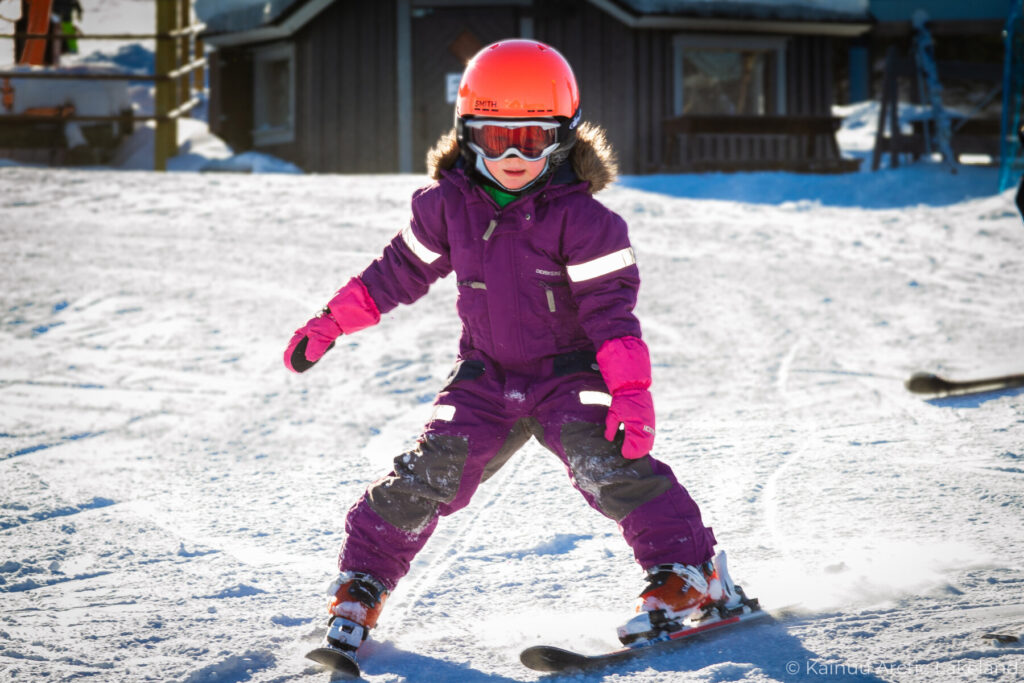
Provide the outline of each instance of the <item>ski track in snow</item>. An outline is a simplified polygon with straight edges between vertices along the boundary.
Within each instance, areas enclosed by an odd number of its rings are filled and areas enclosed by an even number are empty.
[[[343,339],[316,369],[299,377],[283,370],[280,356],[292,332],[404,225],[418,176],[213,176],[54,170],[0,167],[0,342],[4,348],[0,379],[0,680],[237,681],[330,680],[302,655],[323,634],[324,589],[333,577],[346,509],[412,445],[454,360],[458,334],[453,282],[442,280],[422,302],[389,313],[380,326]],[[659,422],[658,450],[701,504],[737,579],[779,619],[600,673],[552,678],[573,681],[1019,680],[1024,644],[995,645],[979,637],[989,630],[1024,634],[1023,448],[1024,390],[928,402],[904,392],[901,380],[921,368],[963,377],[1024,370],[1024,232],[1007,193],[938,204],[917,193],[942,171],[921,166],[892,174],[790,180],[796,200],[774,203],[695,198],[645,191],[643,179],[628,179],[600,197],[629,221],[643,276],[639,313],[652,351]],[[628,616],[643,577],[614,526],[583,503],[556,458],[531,442],[481,490],[468,509],[444,520],[389,604],[365,653],[366,681],[527,681],[545,679],[519,666],[518,650],[542,642],[595,651],[615,646],[614,626]],[[800,200],[808,182],[837,197],[844,183],[873,186],[879,209]]]

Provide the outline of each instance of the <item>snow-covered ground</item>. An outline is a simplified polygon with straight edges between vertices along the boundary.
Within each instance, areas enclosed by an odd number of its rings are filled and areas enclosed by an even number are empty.
[[[0,415],[0,679],[203,680],[323,680],[327,676],[300,656],[322,633],[323,587],[331,579],[345,510],[415,437],[452,362],[458,333],[451,280],[333,350],[321,365],[301,377],[284,371],[280,355],[292,331],[408,221],[408,196],[424,177],[166,174],[0,167]],[[660,456],[673,466],[702,505],[739,579],[770,608],[798,605],[779,620],[610,671],[606,681],[790,680],[798,677],[867,680],[1018,680],[1024,667],[1024,645],[995,645],[980,637],[991,629],[1024,635],[1024,392],[926,402],[905,392],[900,381],[919,368],[964,377],[1024,369],[1024,231],[1009,194],[994,194],[995,170],[966,168],[953,178],[935,164],[830,178],[767,174],[627,178],[601,197],[629,221],[644,279],[640,312],[654,357]],[[535,681],[516,661],[520,648],[543,641],[596,650],[614,645],[614,625],[629,613],[642,580],[613,524],[593,513],[571,489],[557,460],[532,443],[483,489],[469,509],[446,520],[391,600],[364,658],[369,681]]]

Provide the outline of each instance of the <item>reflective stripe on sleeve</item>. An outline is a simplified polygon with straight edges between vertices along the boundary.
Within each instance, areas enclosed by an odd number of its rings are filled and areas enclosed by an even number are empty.
[[[604,392],[583,390],[579,392],[579,400],[582,405],[599,405],[610,406],[612,398],[610,394]]]
[[[568,265],[566,269],[569,279],[574,282],[581,282],[606,275],[635,264],[636,260],[634,251],[631,246],[582,264]]]
[[[430,421],[438,421],[451,422],[454,418],[456,411],[456,407],[451,405],[440,404],[435,407]]]
[[[401,233],[402,238],[407,247],[421,260],[426,263],[430,264],[437,260],[441,255],[431,250],[422,243],[415,235],[410,224]]]

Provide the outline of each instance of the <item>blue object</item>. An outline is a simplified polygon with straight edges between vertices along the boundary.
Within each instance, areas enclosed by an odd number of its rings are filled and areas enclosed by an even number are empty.
[[[999,191],[1002,192],[1015,184],[1024,165],[1020,157],[1021,145],[1018,135],[1022,123],[1021,116],[1021,109],[1024,102],[1024,32],[1021,0],[1011,0],[1004,35],[1005,58],[1004,63],[1003,98],[1001,129]]]
[[[870,76],[870,60],[867,46],[862,44],[856,44],[850,47],[848,56],[849,64],[849,98],[851,103],[865,101],[870,98],[869,84]]]
[[[870,0],[870,11],[879,22],[896,22],[909,21],[916,10],[924,9],[933,21],[954,21],[1003,19],[1006,15],[1006,0],[925,0]]]

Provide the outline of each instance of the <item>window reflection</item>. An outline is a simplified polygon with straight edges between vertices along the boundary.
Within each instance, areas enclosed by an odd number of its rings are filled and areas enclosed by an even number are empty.
[[[683,53],[683,114],[762,115],[766,113],[766,69],[767,53],[760,51],[747,51],[687,48]]]

